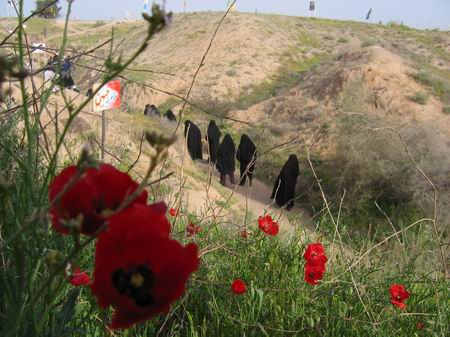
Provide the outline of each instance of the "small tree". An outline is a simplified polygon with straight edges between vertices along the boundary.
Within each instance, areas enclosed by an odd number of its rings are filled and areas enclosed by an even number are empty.
[[[38,17],[50,19],[56,19],[58,16],[61,9],[62,8],[57,6],[59,1],[57,1],[51,5],[37,15]],[[38,12],[50,4],[53,0],[37,0],[36,3],[36,8],[34,12]]]

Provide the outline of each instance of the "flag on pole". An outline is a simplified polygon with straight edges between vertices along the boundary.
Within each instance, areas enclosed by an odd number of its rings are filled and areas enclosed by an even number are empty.
[[[145,13],[149,13],[149,0],[144,0],[143,3],[143,12]]]
[[[311,0],[309,6],[309,17],[314,17],[315,15],[315,0]]]
[[[369,20],[372,12],[372,8],[370,8],[366,16],[366,20]]]

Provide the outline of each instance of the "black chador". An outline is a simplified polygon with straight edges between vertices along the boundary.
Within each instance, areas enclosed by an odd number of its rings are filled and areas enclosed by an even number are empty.
[[[235,183],[234,177],[235,163],[235,156],[236,152],[235,145],[230,135],[226,134],[219,147],[217,158],[217,162],[216,166],[220,173],[220,182],[224,187],[226,184],[226,176],[228,175],[231,183],[234,187]]]
[[[248,176],[249,182],[250,187],[251,185],[255,166],[256,156],[257,156],[255,144],[253,142],[248,136],[249,135],[244,134],[241,138],[240,143],[238,147],[236,155],[236,159],[240,162],[240,180],[239,184],[243,186],[245,185]]]
[[[206,139],[208,143],[209,149],[209,160],[211,164],[216,165],[217,161],[217,155],[219,148],[221,133],[214,120],[211,120],[208,127],[207,132]]]
[[[161,114],[157,107],[155,105],[151,105],[147,104],[145,106],[144,112],[144,116],[161,116]]]
[[[152,116],[152,115],[155,116],[160,117],[161,115],[160,111],[159,110],[156,106],[152,104],[149,109],[149,115]]]
[[[176,117],[172,110],[170,109],[168,110],[167,111],[164,116],[170,121],[172,122],[173,121],[177,121]]]
[[[193,123],[189,120],[185,120],[185,128],[184,133],[187,143],[188,150],[190,155],[193,160],[200,159],[202,159],[202,152],[201,133],[200,129]]]
[[[151,105],[147,104],[145,106],[143,115],[145,116],[149,116],[149,110],[150,106]]]
[[[286,206],[286,210],[290,210],[294,205],[295,191],[297,180],[299,173],[299,163],[296,155],[292,154],[289,157],[289,158],[283,167],[275,183],[271,198],[276,199],[277,203],[280,207]]]

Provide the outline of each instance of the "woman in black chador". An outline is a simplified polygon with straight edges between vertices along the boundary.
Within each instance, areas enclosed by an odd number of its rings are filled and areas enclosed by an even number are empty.
[[[299,172],[299,163],[296,155],[292,154],[289,157],[289,158],[283,167],[277,179],[276,180],[271,198],[276,199],[277,203],[280,207],[286,206],[286,209],[289,210],[294,206],[295,190],[296,185]]]
[[[145,106],[143,115],[145,116],[149,116],[149,112],[150,106],[151,105],[147,104]]]
[[[202,152],[201,133],[200,129],[193,123],[189,120],[185,120],[185,127],[184,134],[186,139],[187,137],[187,144],[188,150],[190,155],[193,160],[200,159],[202,159]]]
[[[240,143],[238,147],[236,155],[236,159],[240,162],[240,180],[239,184],[243,186],[245,185],[247,176],[249,180],[249,184],[251,187],[253,174],[255,166],[256,156],[256,149],[255,145],[248,135],[243,134],[241,138]]]
[[[224,138],[219,147],[217,158],[217,162],[216,166],[220,173],[220,182],[224,187],[226,184],[226,176],[228,175],[230,179],[232,186],[236,185],[235,184],[234,176],[235,164],[235,153],[236,155],[235,145],[230,135],[226,134]]]
[[[161,114],[159,110],[156,106],[152,104],[151,106],[150,104],[149,111],[149,116],[161,117]]]
[[[219,148],[221,133],[214,120],[211,120],[209,124],[207,132],[206,139],[208,141],[209,149],[209,162],[215,166],[217,162],[217,155]]]
[[[173,121],[177,121],[176,117],[172,110],[170,108],[165,114],[165,116],[168,120],[172,122]]]

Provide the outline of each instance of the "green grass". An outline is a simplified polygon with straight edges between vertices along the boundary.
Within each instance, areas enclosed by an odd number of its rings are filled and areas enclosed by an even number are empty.
[[[364,48],[378,44],[377,43],[377,41],[375,39],[371,38],[364,38],[366,39],[362,40],[361,47]]]
[[[416,92],[414,95],[408,96],[408,99],[416,103],[421,105],[425,105],[427,102],[429,97],[428,94],[427,94],[423,92]]]
[[[442,102],[449,104],[450,102],[450,81],[446,80],[446,79],[439,76],[435,75],[431,72],[425,71],[421,71],[411,75],[416,81],[430,88],[432,94],[442,100]]]
[[[236,109],[246,109],[256,104],[273,97],[277,96],[301,82],[301,74],[309,70],[328,58],[324,53],[305,60],[298,60],[292,57],[290,53],[288,56],[284,56],[283,65],[279,68],[278,72],[264,81],[256,85],[244,89],[245,92],[240,95],[234,104]]]

